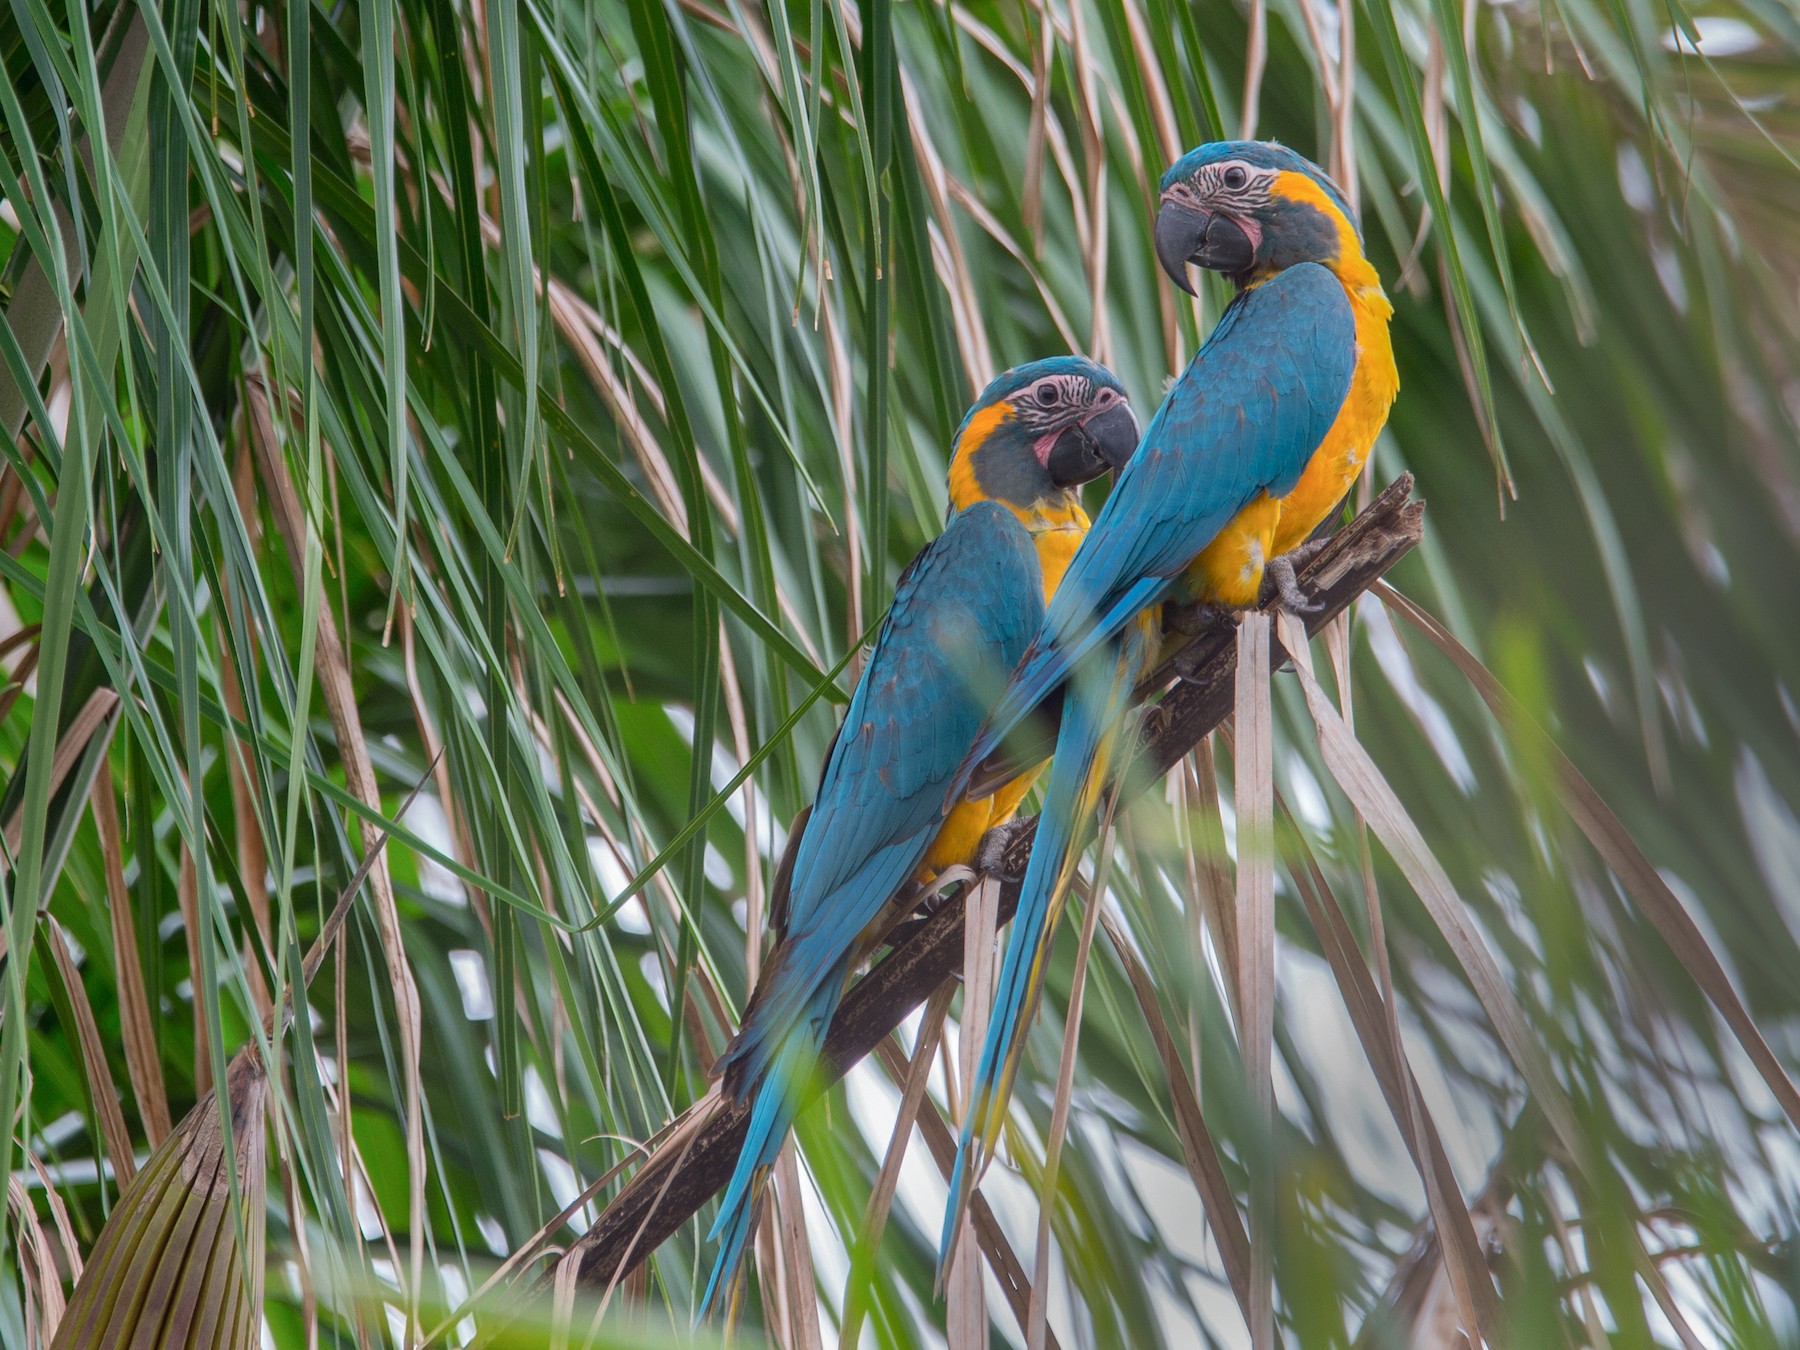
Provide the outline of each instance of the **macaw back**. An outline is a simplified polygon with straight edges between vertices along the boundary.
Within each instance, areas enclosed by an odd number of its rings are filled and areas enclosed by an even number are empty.
[[[1237,610],[1258,604],[1267,563],[1302,545],[1342,503],[1364,466],[1399,390],[1389,330],[1392,308],[1372,268],[1362,262],[1358,282],[1341,281],[1353,317],[1355,366],[1339,413],[1291,488],[1258,495],[1231,519],[1188,568],[1181,587],[1189,598]]]

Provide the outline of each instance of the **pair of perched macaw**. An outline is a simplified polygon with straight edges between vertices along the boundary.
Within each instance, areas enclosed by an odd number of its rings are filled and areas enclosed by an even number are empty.
[[[954,864],[972,862],[986,833],[1009,819],[1040,770],[1034,766],[986,796],[970,795],[972,772],[1051,693],[1065,691],[1055,753],[957,1155],[942,1249],[948,1254],[964,1202],[998,1135],[1054,931],[1137,684],[1159,653],[1163,604],[1191,600],[1230,611],[1258,604],[1266,578],[1285,604],[1298,605],[1291,555],[1344,500],[1384,423],[1398,386],[1388,335],[1390,307],[1343,194],[1317,166],[1274,142],[1218,142],[1190,151],[1164,175],[1154,236],[1158,259],[1175,284],[1192,293],[1188,264],[1224,274],[1238,294],[1141,437],[1117,378],[1082,357],[1053,358],[1007,371],[985,390],[958,430],[949,471],[951,511],[945,531],[908,567],[832,750],[772,922],[777,943],[722,1066],[726,1094],[753,1103],[748,1136],[712,1234],[723,1239],[702,1312],[735,1288],[763,1180],[783,1145],[851,970],[897,916],[897,896]],[[1077,488],[1111,467],[1122,471],[1091,527]]]

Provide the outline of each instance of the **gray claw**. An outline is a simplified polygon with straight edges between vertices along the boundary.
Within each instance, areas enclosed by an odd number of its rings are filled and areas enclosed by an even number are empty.
[[[1006,860],[1013,844],[1022,833],[1031,827],[1032,820],[1016,818],[990,828],[979,843],[973,864],[978,874],[1006,881],[1018,879],[1018,874],[1007,871]]]
[[[1335,532],[1314,537],[1303,542],[1284,555],[1296,572],[1309,564],[1317,557],[1332,543],[1336,536]]]
[[[1264,602],[1277,601],[1280,607],[1297,616],[1318,612],[1322,607],[1305,596],[1298,586],[1295,573],[1294,553],[1270,559],[1265,566],[1262,598]]]

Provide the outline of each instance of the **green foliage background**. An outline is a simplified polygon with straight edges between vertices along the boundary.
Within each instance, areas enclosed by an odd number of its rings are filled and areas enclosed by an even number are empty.
[[[1224,300],[1177,306],[1148,245],[1155,179],[1181,149],[1253,123],[1356,183],[1369,246],[1393,297],[1402,393],[1372,475],[1418,474],[1427,540],[1393,579],[1480,654],[1596,785],[1697,920],[1783,1062],[1799,1057],[1800,783],[1799,12],[1789,3],[1342,1],[506,0],[255,6],[17,1],[0,14],[0,258],[4,259],[0,601],[7,958],[0,1029],[0,1159],[41,1228],[86,1250],[119,1195],[100,1108],[116,1086],[140,1161],[163,1093],[174,1118],[210,1095],[381,828],[390,842],[294,1029],[272,1041],[267,1323],[274,1345],[409,1343],[696,1093],[746,991],[746,928],[832,731],[851,656],[906,561],[943,519],[945,445],[971,394],[1003,365],[1077,348],[1113,365],[1145,418]],[[1504,737],[1457,669],[1365,601],[1352,630],[1356,728],[1446,868],[1575,1106],[1595,1167],[1580,1180],[1552,1141],[1435,928],[1381,848],[1373,853],[1406,1046],[1501,1279],[1512,1345],[1778,1345],[1797,1339],[1794,1129],[1672,954],[1568,821],[1540,750]],[[1278,895],[1279,1309],[1289,1344],[1446,1345],[1419,1296],[1447,1297],[1435,1256],[1407,1256],[1426,1205],[1286,876]],[[1115,954],[1095,948],[1048,1274],[1051,1323],[1065,1346],[1247,1344],[1184,1168],[1161,1066]],[[1260,1146],[1199,913],[1207,812],[1153,792],[1125,820],[1111,878],[1118,916],[1146,960],[1235,1182]],[[868,1065],[801,1123],[826,1336],[897,1093]],[[1290,679],[1276,679],[1276,783],[1360,932],[1360,838]],[[911,1159],[870,1289],[874,1345],[934,1345],[935,1182]],[[1009,1163],[988,1186],[1019,1250],[1030,1253],[1073,942],[1065,942],[1016,1104]],[[699,1224],[660,1251],[613,1335],[685,1324],[708,1260]],[[31,1346],[46,1314],[16,1204],[0,1241],[0,1343]],[[110,859],[93,794],[113,794],[121,846]],[[50,958],[51,922],[66,932],[75,981]],[[130,906],[116,943],[108,871]],[[994,1336],[1020,1334],[996,1298]]]

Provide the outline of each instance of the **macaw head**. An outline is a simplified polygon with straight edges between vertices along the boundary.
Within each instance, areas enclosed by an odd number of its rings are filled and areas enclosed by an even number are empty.
[[[1229,141],[1205,144],[1185,154],[1163,175],[1154,240],[1160,264],[1180,288],[1195,293],[1186,271],[1188,263],[1221,273],[1245,287],[1302,261],[1317,262],[1360,284],[1368,281],[1356,218],[1339,188],[1318,166],[1276,142]]]
[[[1139,430],[1122,385],[1110,370],[1081,356],[1061,356],[1023,364],[998,375],[983,391],[956,432],[949,474],[952,512],[987,498],[1025,511],[1040,507],[1110,469],[1122,468],[1137,447]]]

